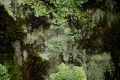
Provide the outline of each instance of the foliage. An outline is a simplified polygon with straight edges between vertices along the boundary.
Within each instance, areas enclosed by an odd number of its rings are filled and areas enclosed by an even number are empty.
[[[8,71],[6,67],[0,64],[0,80],[10,80],[10,75],[9,77]]]
[[[29,53],[27,59],[27,68],[28,74],[26,75],[30,76],[27,78],[30,80],[45,80],[46,74],[47,76],[47,71],[50,67],[49,62],[45,60],[42,60],[41,56],[40,58],[39,55],[35,52],[31,53]]]
[[[79,31],[81,30],[74,29],[70,30],[72,29],[68,27],[68,29],[66,26],[62,25],[63,26],[57,26],[59,27],[51,28],[54,30],[55,36],[54,35],[49,39],[46,41],[45,42],[45,47],[46,45],[45,52],[46,54],[47,52],[50,56],[48,57],[53,57],[61,55],[64,57],[60,58],[67,63],[69,63],[69,58],[72,57],[73,57],[74,64],[73,62],[73,64],[78,65],[82,65],[86,60],[85,56],[86,57],[85,53],[86,55],[86,50],[85,50],[81,48],[78,49],[78,42],[82,37],[81,35],[83,34]],[[77,63],[75,62],[76,60],[77,62]]]
[[[49,8],[46,6],[45,6],[43,2],[38,0],[20,0],[19,3],[20,4],[24,4],[22,5],[26,4],[31,5],[31,8],[34,8],[36,16],[38,17],[39,16],[44,16],[50,12],[51,10],[51,8]]]
[[[54,37],[49,40],[50,41],[46,43],[46,44],[50,50],[51,50],[55,53],[59,53],[62,52],[63,49],[65,44],[67,43],[67,37],[65,36],[61,36],[57,37]]]
[[[14,55],[12,62],[12,64],[10,63],[9,62],[6,58],[4,61],[4,65],[7,66],[9,75],[10,75],[11,80],[20,80],[21,78],[21,73],[20,68],[17,62],[16,56]]]
[[[88,58],[86,65],[86,71],[87,79],[90,80],[104,80],[105,79],[105,75],[104,75],[106,71],[106,69],[108,69],[110,65],[111,67],[111,60],[110,62],[111,58],[111,55],[110,57],[109,53],[103,52],[105,53],[95,54],[91,56],[90,55],[86,57]],[[111,78],[110,80],[112,80]]]
[[[3,5],[0,5],[0,13],[1,11],[0,18],[1,18],[0,23],[0,54],[1,52],[0,56],[1,54],[0,58],[1,60],[0,61],[2,61],[3,58],[8,59],[9,59],[9,61],[13,60],[13,58],[14,50],[12,46],[12,42],[13,42],[17,40],[21,41],[24,37],[25,36],[25,32],[24,34],[22,27],[23,19],[19,18],[16,19],[18,20],[14,20],[13,16],[12,18],[4,7]]]
[[[103,75],[104,77],[104,72],[103,67],[100,67],[99,64],[98,65],[95,61],[91,61],[87,63],[87,71],[86,72],[88,80],[103,80],[104,79]]]
[[[53,56],[51,57],[55,56],[54,57],[57,55],[61,55],[59,54],[63,53],[65,60],[68,61],[69,55],[70,57],[69,53],[74,53],[72,49],[71,50],[72,47],[70,46],[74,43],[73,39],[74,40],[73,36],[68,35],[64,34],[64,32],[61,34],[58,33],[59,36],[54,36],[49,39],[47,39],[49,40],[45,42],[46,50],[45,48],[45,53],[50,53],[51,56],[49,57]],[[60,28],[56,29],[59,30],[59,29]],[[69,46],[69,51],[68,49]],[[57,32],[56,30],[55,32]]]
[[[8,73],[9,73],[12,80],[20,80],[20,73],[19,66],[18,66],[16,57],[14,55],[14,50],[12,46],[12,42],[16,41],[17,40],[22,41],[23,37],[24,39],[25,33],[24,33],[22,28],[23,20],[20,18],[16,18],[17,20],[14,19],[7,11],[3,5],[0,5],[0,13],[1,11],[0,18],[1,18],[0,23],[0,63],[2,63],[7,66],[8,66]]]
[[[4,10],[1,6],[0,13],[1,11],[0,18],[1,18],[0,25],[1,25],[0,32],[0,53],[5,54],[13,53],[14,52],[11,46],[11,42],[15,41],[16,40],[20,40],[20,41],[24,38],[25,34],[20,24],[24,22],[21,18],[16,18],[16,20],[15,20],[9,15],[13,16],[14,12],[13,8],[18,9],[23,9],[23,13],[25,11],[28,16],[25,15],[25,17],[31,17],[28,15],[35,15],[33,21],[30,21],[30,26],[38,27],[41,26],[41,23],[45,23],[45,21],[42,17],[46,16],[45,17],[49,23],[55,27],[62,24],[66,22],[69,22],[69,27],[72,29],[70,34],[60,35],[56,35],[59,37],[55,37],[57,36],[51,38],[47,41],[45,43],[46,48],[45,51],[48,52],[55,54],[57,53],[59,54],[63,53],[65,59],[70,57],[71,56],[67,53],[72,53],[72,56],[76,56],[74,58],[78,57],[78,58],[77,59],[82,61],[78,54],[82,57],[82,53],[97,53],[102,50],[103,47],[105,51],[112,51],[111,56],[116,66],[117,64],[117,67],[120,60],[119,57],[119,51],[120,31],[119,24],[120,20],[118,16],[114,11],[111,10],[116,9],[118,4],[116,0],[104,0],[106,1],[100,0],[89,0],[8,0],[0,0],[0,4],[4,4],[5,8]],[[41,72],[47,73],[46,72],[46,67],[43,66],[43,63],[44,62],[40,57],[33,55],[32,56],[30,52],[30,56],[28,56],[28,62],[29,74],[31,77],[31,79],[44,79]],[[88,64],[90,69],[90,73],[92,69],[95,75],[91,77],[91,74],[89,75],[92,80],[99,80],[102,74],[101,69],[96,63],[92,62]],[[14,6],[10,5],[14,2],[11,1],[18,1],[17,8],[15,4],[13,4]],[[41,71],[40,71],[36,68],[41,68],[42,65],[45,69]],[[27,5],[33,10],[27,9],[26,11],[22,8],[29,8],[25,6]],[[84,10],[83,10],[86,5],[88,6],[85,12]],[[22,15],[21,11],[18,10],[19,15]],[[53,76],[58,76],[59,72],[55,75]],[[38,75],[34,77],[31,75],[36,75],[36,74]],[[103,18],[104,17],[107,19],[103,20]],[[10,45],[9,49],[6,48]],[[90,9],[90,8],[94,7],[94,9]],[[110,10],[110,15],[108,14],[109,12]],[[87,50],[84,51],[83,48]],[[94,69],[98,71],[95,72]],[[34,70],[36,71],[34,73],[33,69]],[[65,75],[68,74],[67,72]],[[41,61],[40,62],[40,63],[37,62]],[[47,25],[42,25],[45,26]],[[82,50],[77,50],[80,49]]]
[[[112,15],[108,21],[110,22],[110,24],[106,24],[106,26],[107,27],[103,28],[103,32],[102,36],[103,34],[102,39],[103,45],[106,51],[109,50],[109,51],[114,49],[112,48],[114,47],[118,49],[119,49],[119,44],[118,44],[120,39],[119,34],[120,34],[120,30],[119,25],[120,17],[117,17],[120,15]]]
[[[9,39],[8,36],[10,36],[6,34],[6,27],[11,26],[12,23],[14,23],[14,21],[12,17],[8,14],[3,5],[2,7],[0,4],[0,13],[1,11],[0,18],[1,18],[0,23],[1,27],[0,25],[0,56],[1,54],[0,59],[1,59],[0,62],[2,62],[2,59],[8,57],[6,58],[11,59],[10,61],[14,59],[12,58],[11,57],[11,56],[14,52],[13,48],[12,47],[10,41],[9,43]],[[9,53],[11,54],[8,54]],[[3,55],[4,54],[6,55]]]
[[[24,5],[27,4],[31,6],[32,9],[33,7],[36,16],[38,17],[39,16],[47,16],[49,17],[49,21],[50,23],[55,25],[59,25],[69,20],[69,17],[67,16],[74,16],[74,15],[78,9],[79,12],[79,7],[83,6],[81,5],[87,2],[89,0],[63,0],[65,1],[61,0],[48,0],[50,1],[44,0],[46,1],[42,0],[22,0],[20,1],[19,2],[19,3]]]
[[[68,66],[63,63],[61,63],[58,67],[58,72],[56,73],[51,74],[50,77],[51,79],[49,80],[87,80],[86,77],[86,75],[82,67],[73,66],[73,67]]]
[[[119,67],[120,57],[119,59],[120,55],[120,43],[119,45],[120,39],[120,34],[119,36],[120,32],[120,27],[119,29],[120,22],[119,24],[120,20],[119,14],[116,15],[108,15],[110,16],[107,20],[109,23],[105,25],[105,27],[103,29],[103,35],[102,33],[103,37],[102,35],[103,48],[104,50],[110,52],[111,57],[115,67],[114,74],[114,78],[120,78],[119,75],[120,74]]]

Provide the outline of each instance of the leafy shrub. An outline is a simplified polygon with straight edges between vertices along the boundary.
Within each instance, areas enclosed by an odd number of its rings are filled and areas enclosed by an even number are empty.
[[[50,75],[50,80],[87,80],[86,77],[86,75],[82,67],[75,66],[71,67],[67,66],[63,63],[61,63],[58,67],[58,72],[56,73],[54,73]]]
[[[4,66],[0,64],[0,80],[10,80],[10,78],[8,74],[7,68]]]

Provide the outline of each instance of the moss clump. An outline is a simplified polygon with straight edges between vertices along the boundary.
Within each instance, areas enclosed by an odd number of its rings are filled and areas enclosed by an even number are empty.
[[[28,54],[27,63],[27,67],[28,71],[27,69],[28,73],[28,77],[29,79],[27,80],[45,80],[45,76],[47,75],[47,70],[49,69],[50,65],[48,61],[42,60],[42,58],[38,56],[39,55],[35,52],[31,53]]]

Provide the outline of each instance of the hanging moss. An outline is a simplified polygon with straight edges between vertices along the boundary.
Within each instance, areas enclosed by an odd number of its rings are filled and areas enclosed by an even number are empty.
[[[104,46],[105,49],[106,47],[106,50],[112,50],[114,48],[120,48],[119,46],[120,44],[119,45],[120,38],[120,34],[119,36],[120,32],[120,28],[119,27],[120,23],[118,22],[120,22],[120,18],[118,14],[118,16],[111,16],[111,18],[108,22],[108,26],[107,24],[105,28],[103,28],[103,35],[102,39]]]
[[[4,39],[6,39],[10,41],[10,40],[13,41],[18,40],[22,40],[24,38],[25,34],[23,31],[22,26],[23,23],[24,25],[24,20],[21,18],[17,17],[15,21],[13,18],[13,16],[12,18],[6,10],[5,10],[4,6],[1,5],[0,8],[0,13],[1,11],[0,17],[1,19],[0,24],[1,28],[0,26],[1,33],[0,31],[1,35],[0,36]]]
[[[17,17],[15,21],[13,18],[14,17],[11,17],[2,4],[1,6],[0,4],[0,13],[1,11],[0,16],[0,20],[1,18],[0,23],[0,63],[4,64],[4,65],[8,66],[8,73],[10,74],[11,78],[11,80],[20,80],[20,73],[19,66],[18,66],[16,57],[14,55],[15,52],[12,46],[12,42],[16,41],[17,40],[22,41],[23,37],[24,39],[25,33],[23,31],[22,27],[23,21],[24,23],[23,19],[22,19],[18,17]]]
[[[120,18],[119,15],[113,15],[115,16],[111,16],[111,17],[108,21],[108,23],[104,29],[103,27],[103,34],[102,38],[103,46],[104,50],[110,52],[111,57],[115,67],[115,70],[113,74],[114,74],[114,80],[115,78],[118,79],[120,78],[119,76],[120,74],[120,69],[118,68],[120,68],[119,64],[120,60],[119,56],[120,58],[120,26],[119,28],[120,23],[118,22],[120,22]]]
[[[48,70],[50,66],[48,61],[42,60],[41,56],[40,58],[39,55],[35,52],[31,53],[28,54],[27,62],[27,66],[28,76],[28,80],[45,80],[45,78],[47,74],[47,70]]]
[[[12,46],[11,42],[13,42],[17,40],[23,41],[21,40],[24,38],[25,34],[23,31],[22,27],[23,21],[24,20],[20,18],[16,18],[16,20],[13,19],[13,17],[11,17],[5,9],[3,5],[0,5],[0,13],[1,11],[0,16],[0,20],[1,18],[0,23],[0,51],[1,57],[0,55],[0,60],[1,62],[3,58],[10,59],[8,60],[13,60],[13,56],[14,50]]]

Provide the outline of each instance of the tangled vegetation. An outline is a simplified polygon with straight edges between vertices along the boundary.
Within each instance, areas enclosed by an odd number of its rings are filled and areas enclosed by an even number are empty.
[[[48,76],[52,80],[83,80],[94,80],[92,79],[99,80],[120,80],[120,48],[119,44],[120,38],[120,27],[119,29],[120,21],[120,4],[119,0],[0,0],[0,39],[0,63],[8,66],[8,72],[13,80],[21,80],[19,79],[28,80],[44,80],[48,79]],[[18,52],[14,49],[12,45],[16,41],[20,41],[20,52]],[[17,61],[16,54],[20,56],[23,62],[23,66],[18,65]],[[110,55],[111,58],[103,57],[102,53],[106,53],[106,55]],[[58,70],[55,74],[54,72],[58,66]],[[113,67],[109,68],[108,65],[111,66],[111,63]],[[107,68],[107,70],[103,70],[105,66]],[[95,75],[91,76],[92,71]],[[44,60],[44,57],[47,57],[47,60]],[[96,68],[96,72],[92,69]],[[97,56],[97,59],[92,57]],[[105,65],[104,61],[108,62]],[[81,68],[84,67],[85,71],[86,72]],[[45,54],[45,56],[40,56]],[[26,61],[23,59],[26,58]],[[20,53],[23,55],[18,54]],[[50,68],[50,70],[47,69]]]

